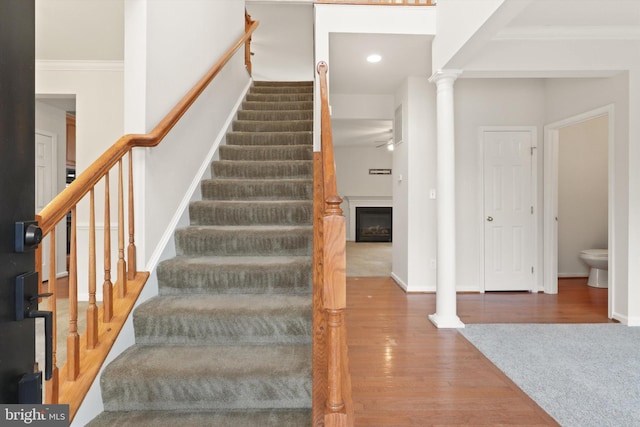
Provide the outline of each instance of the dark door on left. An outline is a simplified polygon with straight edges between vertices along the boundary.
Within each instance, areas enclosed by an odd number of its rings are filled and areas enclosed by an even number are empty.
[[[0,0],[0,403],[18,403],[18,383],[25,375],[34,373],[35,355],[35,322],[32,318],[16,322],[15,288],[16,277],[34,270],[34,251],[18,253],[15,248],[15,223],[33,219],[35,182],[34,162],[35,107],[35,0]]]

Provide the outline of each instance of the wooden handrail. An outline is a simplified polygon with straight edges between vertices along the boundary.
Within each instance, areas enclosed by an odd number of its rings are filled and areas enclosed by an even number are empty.
[[[55,247],[57,224],[70,215],[69,294],[68,334],[66,338],[66,359],[62,368],[57,367],[56,336],[53,337],[52,378],[46,382],[46,403],[66,403],[70,405],[70,421],[72,420],[129,315],[149,276],[148,272],[138,271],[136,261],[133,170],[133,147],[156,147],[235,54],[251,37],[260,22],[252,20],[244,33],[160,122],[150,133],[123,135],[68,186],[35,216],[44,235],[49,237],[50,242],[48,290],[53,293],[48,309],[53,312],[54,334],[57,329]],[[89,302],[86,311],[86,330],[81,338],[78,329],[79,312],[78,301],[78,252],[85,249],[78,249],[77,228],[77,205],[88,195],[89,204],[88,275],[87,286]],[[95,186],[104,180],[104,252],[103,299],[101,306],[97,301],[97,269]],[[117,171],[117,277],[114,285],[111,280],[111,229],[110,170]],[[36,271],[42,272],[42,248],[36,251]],[[123,171],[123,160],[126,155],[128,159],[127,177]],[[128,245],[125,249],[125,229],[128,236]]]
[[[314,381],[319,381],[327,391],[320,390],[313,403],[313,417],[314,425],[324,425],[328,427],[353,426],[354,421],[345,324],[346,294],[346,241],[345,220],[340,207],[342,200],[337,193],[336,174],[328,98],[327,79],[328,65],[321,61],[316,68],[319,74],[321,105],[321,151],[319,156],[314,156],[315,163],[314,167],[321,169],[314,174],[314,205],[314,226],[316,230],[314,243],[314,340],[318,338],[319,343],[314,343]]]
[[[259,21],[254,21],[239,39],[158,124],[149,134],[129,134],[123,136],[97,159],[76,179],[45,207],[36,217],[44,234],[48,233],[89,191],[104,177],[106,173],[134,147],[150,147],[157,146],[170,131],[225,65],[252,34],[259,25]]]

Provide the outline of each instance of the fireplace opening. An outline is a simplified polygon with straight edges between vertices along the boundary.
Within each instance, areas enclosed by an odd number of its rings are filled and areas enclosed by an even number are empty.
[[[392,207],[356,207],[356,242],[392,242]]]

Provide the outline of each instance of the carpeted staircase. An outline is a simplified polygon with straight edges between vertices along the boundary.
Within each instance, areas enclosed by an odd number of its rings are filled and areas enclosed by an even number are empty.
[[[160,295],[139,306],[134,313],[136,343],[105,368],[100,380],[105,410],[90,426],[305,426],[311,425],[311,378],[312,145],[313,87],[311,82],[254,82],[219,153],[220,160],[212,162],[212,179],[202,182],[202,200],[190,205],[190,226],[176,231],[175,240],[177,256],[160,264],[157,271]]]

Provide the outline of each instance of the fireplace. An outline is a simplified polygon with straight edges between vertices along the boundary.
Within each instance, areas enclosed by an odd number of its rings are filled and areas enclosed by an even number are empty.
[[[392,242],[392,207],[356,207],[356,242]]]

